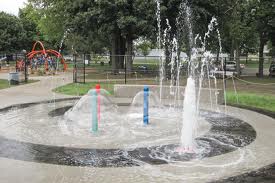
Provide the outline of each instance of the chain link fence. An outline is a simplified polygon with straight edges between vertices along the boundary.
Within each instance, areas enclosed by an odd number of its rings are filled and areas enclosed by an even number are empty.
[[[73,71],[73,81],[76,83],[83,83],[104,80],[130,84],[145,81],[148,83],[158,83],[160,79],[160,56],[143,56],[133,55],[129,56],[125,55],[116,55],[112,56],[108,55],[88,54],[78,54],[70,56],[63,56],[69,66]],[[29,70],[28,68],[29,64],[25,57],[25,55],[21,53],[16,53],[14,54],[4,54],[0,55],[0,67],[2,71],[15,72],[19,72],[20,74],[21,81],[28,81]],[[241,75],[248,76],[254,76],[258,73],[259,61],[258,56],[240,57],[241,69]],[[225,68],[219,69],[227,72],[236,72],[236,60],[235,60],[229,56],[227,57],[218,59],[220,64],[223,58],[226,63]],[[263,65],[264,69],[264,75],[270,75],[270,71],[272,63],[275,63],[275,59],[270,57],[265,57]],[[180,73],[180,77],[186,77],[187,75],[188,65],[185,59],[181,59]],[[115,59],[116,66],[112,65],[112,59]],[[166,75],[169,75],[170,69],[166,69]],[[169,64],[168,66],[164,64],[164,67],[169,68]],[[171,78],[164,78],[164,80],[168,80]]]
[[[74,71],[74,83],[83,83],[93,81],[107,80],[110,81],[120,81],[120,83],[129,83],[127,84],[136,83],[133,81],[152,81],[152,83],[160,81],[160,60],[165,58],[161,58],[158,56],[136,56],[114,55],[116,56],[104,55],[79,54],[72,56],[71,64],[70,64]],[[229,75],[236,74],[237,67],[236,62],[233,58],[227,57],[221,57],[217,59],[213,57],[213,63],[214,63],[211,67],[217,67],[217,76],[225,74],[225,76]],[[244,76],[255,76],[258,72],[259,62],[259,58],[255,57],[240,57],[240,74]],[[187,77],[188,65],[186,59],[181,58],[180,64],[180,77]],[[264,75],[269,75],[270,67],[274,61],[274,59],[268,57],[264,59]],[[168,76],[171,71],[171,67],[170,67],[164,63],[164,67],[168,68],[165,74]],[[112,66],[112,59],[116,59],[116,66]],[[127,60],[131,60],[133,62],[132,64]],[[210,70],[214,70],[216,68],[209,68]],[[164,78],[164,80],[168,80],[171,78]],[[128,57],[132,57],[132,59],[128,59]]]
[[[29,64],[30,64],[26,58],[26,55],[23,53],[16,53],[12,54],[1,54],[0,57],[0,70],[3,72],[9,72],[9,79],[10,81],[15,78],[18,79],[18,82],[28,82],[28,77],[29,73],[28,70]]]
[[[74,55],[73,60],[70,65],[72,65],[74,74],[73,73],[74,78],[73,79],[75,83],[83,83],[91,81],[105,80],[112,81],[120,81],[120,83],[130,83],[134,81],[141,80],[158,80],[159,74],[159,57],[135,57],[131,56],[132,57],[132,64],[127,61],[127,57],[131,57],[129,56],[121,55],[109,56],[111,55],[95,55],[84,54],[80,55]],[[111,59],[116,59],[116,66],[112,65]]]

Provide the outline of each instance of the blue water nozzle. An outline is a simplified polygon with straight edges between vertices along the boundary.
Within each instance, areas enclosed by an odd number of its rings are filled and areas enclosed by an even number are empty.
[[[149,88],[148,86],[144,86],[144,98],[143,113],[143,121],[144,125],[148,125],[149,123]]]

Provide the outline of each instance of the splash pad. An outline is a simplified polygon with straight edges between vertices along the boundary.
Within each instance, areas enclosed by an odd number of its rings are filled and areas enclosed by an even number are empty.
[[[245,149],[256,141],[256,132],[250,123],[256,120],[251,114],[244,118],[235,111],[229,108],[226,115],[224,111],[217,112],[207,107],[201,108],[198,120],[199,124],[209,124],[198,129],[195,141],[197,149],[193,151],[189,149],[178,149],[181,147],[182,123],[184,117],[182,113],[182,106],[174,108],[168,105],[163,99],[160,103],[159,95],[154,93],[153,89],[149,87],[148,101],[149,105],[148,116],[149,124],[145,126],[143,122],[144,98],[144,90],[139,91],[128,103],[116,104],[105,90],[101,89],[97,96],[96,101],[100,98],[100,119],[97,132],[91,131],[93,115],[92,108],[93,92],[98,90],[93,89],[80,99],[69,99],[44,102],[18,105],[1,110],[2,121],[1,125],[0,150],[1,157],[29,162],[42,163],[75,167],[83,167],[86,173],[85,178],[91,178],[88,172],[93,171],[100,175],[106,175],[102,168],[107,171],[118,172],[123,172],[110,177],[114,179],[120,177],[121,182],[127,182],[131,176],[135,174],[137,180],[155,178],[172,182],[183,180],[197,180],[205,176],[211,177],[208,171],[200,169],[215,169],[215,177],[224,175],[223,168],[232,167],[238,168],[254,160]],[[197,178],[193,176],[193,172],[200,168]],[[212,159],[218,162],[205,163]],[[8,128],[9,124],[14,124],[12,128]],[[231,161],[225,160],[228,155]]]
[[[51,170],[62,173],[62,181],[71,182],[88,182],[92,180],[96,182],[160,182],[203,182],[222,178],[245,172],[249,169],[255,169],[255,164],[264,165],[272,155],[269,150],[275,149],[274,144],[268,141],[274,136],[272,131],[264,135],[264,131],[272,126],[270,118],[259,114],[239,109],[225,108],[217,103],[217,89],[201,88],[201,79],[205,75],[202,71],[199,77],[195,77],[191,69],[186,88],[178,88],[168,87],[169,97],[165,96],[165,85],[158,88],[159,93],[154,92],[154,87],[144,90],[143,85],[134,95],[131,102],[123,105],[113,102],[106,91],[98,88],[90,91],[83,98],[60,101],[50,101],[12,106],[1,110],[0,141],[0,156],[8,159],[26,161],[26,168],[30,163],[31,169],[49,166]],[[203,68],[207,68],[212,60],[204,49],[202,62]],[[195,48],[193,54],[189,59],[193,64],[197,59],[198,52]],[[204,107],[196,104],[204,104],[203,98],[207,98],[212,102]],[[257,123],[259,119],[268,127],[263,129]],[[265,152],[253,153],[262,147],[269,152]],[[31,171],[32,174],[37,172],[36,181],[40,171]],[[176,62],[170,65],[180,65],[176,58]],[[176,98],[170,93],[176,93]],[[256,134],[255,128],[257,128],[257,139]]]

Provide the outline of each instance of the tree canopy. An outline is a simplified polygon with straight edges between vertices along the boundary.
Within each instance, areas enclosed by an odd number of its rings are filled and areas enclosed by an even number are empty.
[[[60,41],[66,38],[62,48],[68,52],[103,53],[107,52],[111,55],[132,55],[134,51],[133,42],[138,39],[143,38],[156,47],[157,43],[157,33],[156,0],[81,0],[77,1],[71,0],[29,0],[26,6],[20,11],[19,18],[5,13],[0,13],[0,32],[1,40],[0,44],[1,52],[12,52],[17,50],[26,49],[35,40],[41,40],[55,48],[60,49]],[[263,57],[263,47],[269,41],[271,44],[273,57],[275,54],[275,0],[232,0],[228,1],[218,0],[188,0],[187,3],[191,8],[192,14],[191,19],[194,35],[198,34],[202,36],[208,30],[208,24],[213,17],[217,18],[222,41],[223,52],[229,53],[237,57],[243,54],[254,53],[259,52],[259,57]],[[169,36],[170,41],[176,34],[182,42],[180,45],[182,51],[188,51],[187,30],[181,27],[187,25],[182,25],[185,15],[180,12],[180,4],[186,0],[160,0],[161,14],[161,32],[171,26]],[[211,34],[207,47],[213,52],[218,52],[219,49],[217,39],[217,35]],[[124,68],[124,57],[111,57],[113,69]],[[132,61],[131,57],[126,57],[126,68],[131,69]],[[262,71],[260,59],[259,75],[261,75]]]
[[[23,25],[21,21],[20,21],[18,17],[4,13],[5,12],[0,12],[0,52],[5,52],[10,53],[18,51],[22,48],[23,45],[22,45],[26,37],[26,33],[27,32],[23,31]]]

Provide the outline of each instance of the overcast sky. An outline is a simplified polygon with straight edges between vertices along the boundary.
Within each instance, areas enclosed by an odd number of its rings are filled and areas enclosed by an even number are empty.
[[[18,16],[19,8],[22,8],[24,6],[24,2],[27,2],[27,0],[0,0],[0,11],[4,11],[11,14]]]

